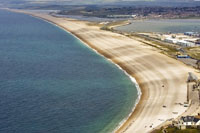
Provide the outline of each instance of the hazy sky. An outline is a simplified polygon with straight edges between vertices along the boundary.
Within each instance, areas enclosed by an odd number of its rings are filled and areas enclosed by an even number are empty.
[[[169,2],[178,1],[200,1],[198,0],[0,0],[1,1],[16,1],[14,2],[21,1],[29,1],[34,2],[32,1],[39,2],[53,2],[51,1],[57,2],[55,1],[59,2],[66,1],[81,2],[85,3],[83,2],[89,2],[93,3],[94,1],[94,3],[99,2],[116,2],[131,1],[171,1]]]
[[[106,2],[110,2],[123,1],[172,1],[170,2],[177,1],[196,1],[194,0],[24,0],[27,1],[80,1],[85,2],[83,1],[89,2],[87,1],[94,2],[103,2],[101,1]]]
[[[4,0],[0,0],[0,2],[1,4],[1,1],[4,2],[10,2],[14,3],[12,2],[16,3],[21,2],[23,3],[23,1],[25,2],[36,3],[59,3],[64,2],[70,4],[68,3],[73,4],[97,4],[108,3],[112,2],[112,3],[116,2],[131,1],[160,1],[158,2],[166,1],[173,2],[177,1],[181,2],[188,1],[200,1],[200,0]]]

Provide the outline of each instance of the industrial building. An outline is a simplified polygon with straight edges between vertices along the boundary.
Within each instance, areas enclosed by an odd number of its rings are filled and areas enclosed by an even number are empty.
[[[176,38],[167,37],[169,38],[165,38],[164,41],[170,43],[176,44],[184,47],[194,47],[195,45],[195,43],[184,40],[174,39]]]
[[[195,43],[183,40],[178,40],[176,44],[177,44],[184,47],[194,47],[195,45]]]

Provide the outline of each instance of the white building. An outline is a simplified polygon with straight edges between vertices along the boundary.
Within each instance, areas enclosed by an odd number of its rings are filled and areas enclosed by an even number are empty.
[[[163,40],[166,42],[171,43],[179,45],[183,47],[194,47],[196,44],[193,42],[188,41],[184,40],[182,40],[170,37],[168,37]]]
[[[190,127],[195,128],[200,128],[200,119],[193,116],[187,116],[185,117],[181,117],[178,122],[175,122],[174,125],[175,126],[180,129],[192,128]]]
[[[170,43],[172,43],[176,44],[178,40],[170,37],[166,38],[165,37],[164,41]]]
[[[195,45],[196,44],[188,41],[182,40],[178,40],[176,44],[177,44],[184,47],[194,47]]]

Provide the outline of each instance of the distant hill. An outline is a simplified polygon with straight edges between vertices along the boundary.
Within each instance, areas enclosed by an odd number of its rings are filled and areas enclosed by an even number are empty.
[[[200,5],[200,1],[190,0],[153,0],[155,1],[151,0],[0,0],[1,2],[1,4],[8,6],[16,7],[31,6],[41,6],[60,5],[121,5],[140,6],[162,6],[173,7],[194,6],[198,6]]]

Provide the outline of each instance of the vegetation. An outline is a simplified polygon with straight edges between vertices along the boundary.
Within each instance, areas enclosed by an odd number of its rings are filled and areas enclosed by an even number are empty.
[[[198,47],[191,47],[183,49],[186,51],[189,56],[195,59],[200,60],[200,48]]]
[[[117,22],[112,22],[108,24],[101,27],[102,30],[105,30],[115,32],[126,36],[132,38],[136,39],[141,42],[145,44],[149,45],[158,49],[162,51],[161,52],[169,56],[174,57],[175,57],[178,51],[177,49],[178,47],[176,45],[164,42],[153,38],[147,37],[147,36],[135,33],[128,33],[115,30],[113,27],[120,25],[128,24],[128,21],[115,21]]]
[[[146,35],[144,35],[136,33],[122,32],[114,29],[115,26],[124,25],[129,23],[129,21],[125,20],[121,21],[118,21],[110,22],[107,24],[100,24],[96,22],[89,23],[87,24],[96,26],[100,27],[103,30],[105,30],[121,34],[131,38],[133,38],[143,43],[151,46],[156,48],[160,50],[160,52],[171,57],[176,58],[177,54],[181,53],[180,52],[179,50],[181,47],[180,46],[165,42],[162,41],[158,39],[149,37]],[[182,48],[185,52],[185,53],[194,59],[200,60],[200,48],[198,47],[185,47],[187,48]]]
[[[84,7],[67,10],[65,9],[59,12],[58,14],[67,15],[78,15],[89,16],[105,18],[116,17],[111,15],[129,15],[129,18],[131,18],[131,15],[135,15],[139,18],[183,18],[192,18],[190,17],[199,18],[200,16],[200,6],[190,7],[172,7],[154,6],[150,6],[138,7],[126,5],[122,6],[118,5],[108,6],[104,6],[90,5]]]
[[[164,130],[168,133],[200,133],[200,129],[189,129],[181,130],[177,128],[173,127],[174,128],[168,128]],[[156,130],[151,133],[163,133],[163,129],[159,129],[161,130]]]
[[[138,41],[140,41],[144,43],[145,44],[149,45],[158,49],[161,50],[161,53],[165,54],[172,57],[175,57],[178,51],[177,48],[179,48],[175,45],[169,43],[163,42],[163,41],[152,38],[142,35],[136,33],[132,33],[129,37],[137,38],[135,37],[142,39]]]

